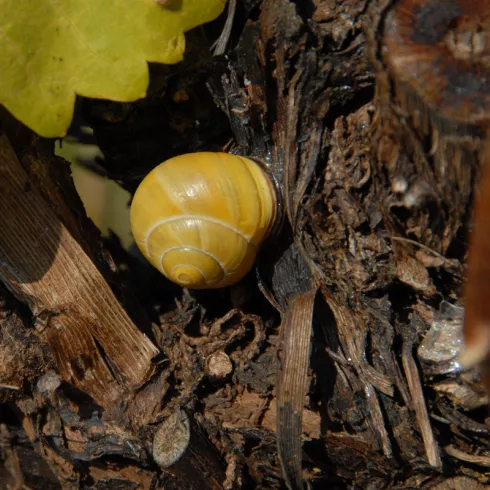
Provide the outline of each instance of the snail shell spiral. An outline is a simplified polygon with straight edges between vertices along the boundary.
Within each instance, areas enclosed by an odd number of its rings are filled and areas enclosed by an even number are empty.
[[[276,190],[271,180],[259,164],[249,158],[223,153],[202,152],[178,156],[159,165],[146,176],[136,191],[131,207],[131,227],[137,245],[145,257],[170,280],[182,286],[195,289],[224,287],[235,283],[245,276],[252,268],[259,248],[273,228],[277,213]]]

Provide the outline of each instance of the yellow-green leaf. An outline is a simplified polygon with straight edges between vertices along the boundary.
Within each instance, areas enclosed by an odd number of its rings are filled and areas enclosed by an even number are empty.
[[[176,63],[182,60],[185,47],[184,32],[217,17],[223,10],[226,0],[170,0],[167,8],[155,0],[0,0],[0,102],[17,118],[43,137],[60,137],[65,135],[71,121],[76,95],[129,102],[145,96],[149,81],[148,62]]]

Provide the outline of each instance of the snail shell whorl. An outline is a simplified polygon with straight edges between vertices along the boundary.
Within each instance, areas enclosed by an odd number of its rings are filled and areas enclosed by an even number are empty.
[[[131,227],[137,245],[146,258],[169,279],[184,287],[195,288],[210,288],[223,287],[237,282],[251,270],[260,244],[266,239],[275,223],[277,203],[275,188],[264,170],[255,161],[239,156],[223,153],[204,152],[178,156],[159,165],[146,176],[136,191],[131,207]]]

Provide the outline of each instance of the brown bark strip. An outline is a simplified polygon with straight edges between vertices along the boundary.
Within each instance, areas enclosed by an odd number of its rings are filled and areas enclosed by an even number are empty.
[[[436,468],[441,468],[442,464],[439,447],[434,437],[428,414],[420,378],[417,367],[412,354],[413,342],[405,338],[402,351],[402,363],[412,399],[413,406],[423,439],[427,457],[430,465]]]
[[[490,252],[490,221],[487,216],[490,209],[490,146],[486,145],[481,152],[482,174],[479,192],[480,196],[476,203],[473,219],[475,225],[470,238],[467,281],[465,287],[465,320],[464,325],[466,346],[459,362],[466,366],[473,366],[484,360],[490,358],[490,303],[487,297],[490,286],[490,264],[488,259]],[[490,394],[490,369],[488,365],[484,365],[483,375],[487,390]]]
[[[317,288],[294,298],[289,306],[281,327],[284,335],[284,346],[282,364],[277,387],[278,393],[277,404],[278,408],[277,429],[277,444],[283,472],[289,489],[303,489],[303,483],[301,461],[302,463],[302,446],[301,442],[303,409],[305,398],[312,326],[313,309]]]
[[[89,394],[102,406],[108,407],[123,396],[125,392],[136,390],[146,381],[151,371],[151,360],[159,351],[144,334],[139,331],[119,303],[102,276],[86,254],[29,181],[6,136],[1,136],[0,141],[0,239],[0,278],[18,299],[28,304],[36,317],[36,328],[52,348],[63,378]]]

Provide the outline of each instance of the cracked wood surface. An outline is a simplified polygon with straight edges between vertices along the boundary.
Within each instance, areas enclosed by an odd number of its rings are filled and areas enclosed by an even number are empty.
[[[102,275],[29,180],[5,134],[0,139],[0,227],[0,278],[17,299],[28,304],[35,317],[35,328],[51,347],[62,377],[90,395],[96,403],[107,408],[145,383],[152,371],[151,360],[159,351],[152,343],[134,324],[115,297]]]

